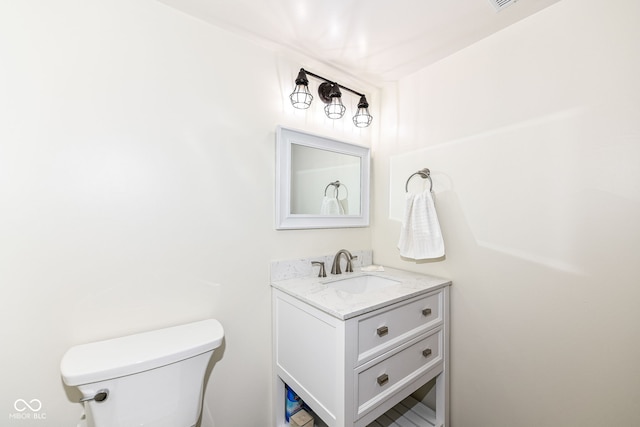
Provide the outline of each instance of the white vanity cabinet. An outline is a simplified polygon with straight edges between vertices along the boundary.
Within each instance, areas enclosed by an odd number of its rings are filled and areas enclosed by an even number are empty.
[[[445,426],[447,421],[448,355],[448,299],[450,282],[443,280],[424,283],[414,280],[411,285],[368,296],[349,295],[311,285],[303,292],[304,285],[273,284],[273,332],[275,385],[274,389],[275,423],[277,427],[285,426],[284,409],[285,384],[289,385],[326,425],[333,427],[380,425],[374,421],[401,402],[425,383],[436,377],[436,409],[428,414],[424,426]]]

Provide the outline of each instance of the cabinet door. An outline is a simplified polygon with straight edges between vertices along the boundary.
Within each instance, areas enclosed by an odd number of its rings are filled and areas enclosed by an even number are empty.
[[[344,323],[326,314],[283,293],[274,292],[274,358],[277,376],[292,387],[305,402],[331,426],[340,424],[344,419],[345,380],[344,353]]]

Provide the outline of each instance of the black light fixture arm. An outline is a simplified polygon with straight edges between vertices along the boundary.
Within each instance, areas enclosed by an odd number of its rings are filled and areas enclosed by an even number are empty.
[[[365,95],[349,88],[342,85],[334,81],[332,81],[321,76],[311,72],[301,67],[301,71],[304,71],[305,74],[309,75],[328,83],[337,85],[340,88],[348,91],[356,95],[361,97]]]

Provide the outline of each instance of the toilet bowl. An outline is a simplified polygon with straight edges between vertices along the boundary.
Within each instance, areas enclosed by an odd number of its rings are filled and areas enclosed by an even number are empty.
[[[203,321],[71,347],[63,356],[60,367],[64,383],[80,390],[85,409],[87,427],[194,427],[201,413],[205,372],[214,350],[219,347],[224,336],[223,328],[217,320],[209,319]]]

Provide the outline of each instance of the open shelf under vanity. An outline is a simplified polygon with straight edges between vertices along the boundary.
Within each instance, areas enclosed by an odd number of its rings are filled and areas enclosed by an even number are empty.
[[[442,423],[437,422],[435,411],[420,401],[410,395],[371,423],[366,427],[442,427]],[[314,413],[309,410],[314,419],[314,427],[328,427],[326,423]],[[290,426],[286,422],[283,426]]]
[[[435,411],[413,397],[409,396],[388,411],[366,427],[440,427],[443,425],[437,421]]]

